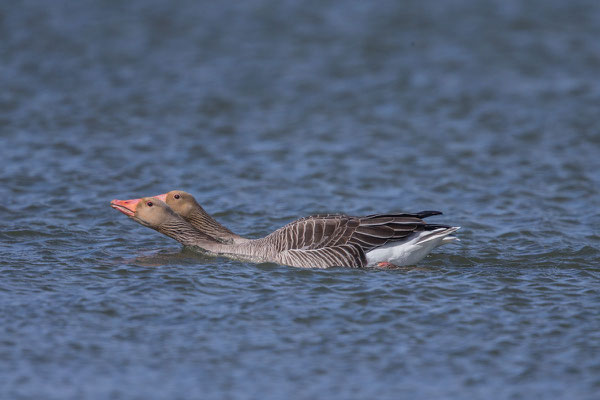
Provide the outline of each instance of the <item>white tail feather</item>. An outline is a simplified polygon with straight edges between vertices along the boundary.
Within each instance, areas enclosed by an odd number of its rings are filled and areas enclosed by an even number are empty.
[[[415,244],[422,244],[435,239],[443,238],[442,241],[443,243],[445,239],[451,239],[450,242],[458,238],[450,238],[446,236],[453,233],[461,227],[452,227],[450,228],[440,228],[430,232],[427,234],[419,237],[419,238]]]
[[[413,236],[404,241],[389,243],[381,247],[372,250],[366,254],[368,266],[373,266],[380,262],[388,262],[399,266],[408,265],[413,265],[421,260],[432,250],[438,246],[458,240],[456,237],[448,236],[461,228],[459,227],[451,227],[449,228],[440,228],[433,231],[417,233]]]

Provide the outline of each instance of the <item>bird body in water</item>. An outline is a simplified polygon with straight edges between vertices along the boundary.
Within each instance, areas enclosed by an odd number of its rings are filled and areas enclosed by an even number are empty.
[[[255,262],[270,262],[304,268],[324,268],[338,266],[358,268],[414,265],[424,258],[432,249],[458,239],[452,235],[459,227],[425,223],[424,218],[441,214],[437,211],[424,211],[416,213],[402,213],[376,214],[359,217],[337,214],[314,215],[296,220],[262,238],[248,239],[234,233],[219,223],[202,208],[191,194],[176,190],[161,195],[131,200],[112,200],[111,206],[143,225],[156,230],[188,246],[201,249],[205,253]]]

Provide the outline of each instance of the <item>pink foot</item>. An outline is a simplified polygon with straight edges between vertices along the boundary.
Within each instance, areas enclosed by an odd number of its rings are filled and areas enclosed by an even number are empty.
[[[387,262],[379,262],[378,264],[377,262],[377,267],[382,268],[393,268],[397,267],[397,266],[391,263]]]

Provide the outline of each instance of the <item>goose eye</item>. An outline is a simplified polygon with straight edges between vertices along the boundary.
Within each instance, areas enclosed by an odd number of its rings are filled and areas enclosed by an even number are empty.
[[[180,195],[179,194],[175,194],[174,197],[176,199],[180,199]]]
[[[149,201],[145,204],[149,207],[152,207],[153,205],[154,204],[150,201]]]

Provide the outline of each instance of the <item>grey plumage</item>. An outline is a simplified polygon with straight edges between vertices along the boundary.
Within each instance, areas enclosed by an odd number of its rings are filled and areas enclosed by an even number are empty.
[[[369,251],[395,241],[404,240],[416,232],[427,231],[449,226],[427,224],[421,218],[442,213],[431,211],[412,214],[377,214],[360,217],[356,217],[339,214],[315,215],[299,219],[288,224],[263,238],[232,244],[215,239],[208,243],[204,240],[200,243],[191,244],[217,255],[223,255],[245,259],[257,262],[272,262],[299,267],[323,268],[337,266],[360,268],[367,265],[366,255]],[[203,226],[194,221],[187,220],[194,223],[194,228],[202,232]]]
[[[207,253],[258,262],[271,262],[305,268],[321,268],[339,266],[358,268],[395,262],[405,265],[414,264],[426,256],[429,251],[442,244],[454,241],[455,237],[448,236],[459,228],[427,223],[422,219],[442,213],[437,211],[424,211],[412,214],[404,213],[375,214],[359,217],[337,214],[314,215],[294,221],[260,239],[247,239],[235,234],[217,222],[187,193],[180,191],[172,191],[164,195],[131,200],[113,200],[110,205],[140,223],[173,238],[186,246],[196,247]]]

